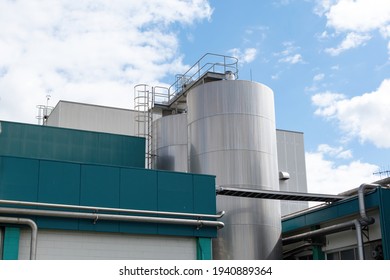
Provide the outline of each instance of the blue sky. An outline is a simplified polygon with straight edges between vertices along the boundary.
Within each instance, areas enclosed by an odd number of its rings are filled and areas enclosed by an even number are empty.
[[[310,192],[337,193],[380,178],[371,173],[390,168],[389,154],[390,144],[390,30],[390,1],[386,0],[252,0],[234,1],[230,0],[112,1],[54,1],[0,0],[0,119],[14,121],[35,123],[36,105],[46,103],[46,95],[51,94],[50,104],[55,105],[60,99],[127,108],[131,108],[133,86],[138,83],[173,84],[175,74],[182,73],[207,52],[237,56],[240,60],[239,78],[253,80],[267,85],[274,90],[277,128],[304,132],[308,183]]]

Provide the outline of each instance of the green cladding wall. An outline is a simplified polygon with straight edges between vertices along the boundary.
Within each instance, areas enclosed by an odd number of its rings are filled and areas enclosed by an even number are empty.
[[[147,169],[57,161],[5,156],[0,156],[0,199],[65,204],[131,209],[153,210],[209,214],[216,214],[215,187],[215,176],[152,170]],[[102,221],[98,221],[58,218],[32,217],[37,223],[39,228],[62,229],[113,232],[207,237],[216,237],[216,229],[205,227],[198,229],[192,226]]]
[[[0,121],[0,155],[14,156],[28,158],[44,159],[64,161],[101,164],[143,168],[145,165],[145,139],[137,137],[128,136],[61,128]]]

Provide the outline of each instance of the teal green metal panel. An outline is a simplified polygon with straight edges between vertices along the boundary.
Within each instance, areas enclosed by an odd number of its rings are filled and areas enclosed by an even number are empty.
[[[157,171],[141,169],[132,169],[122,168],[120,176],[120,208],[129,209],[152,210],[158,210],[157,179]],[[157,224],[137,223],[125,223],[124,222],[120,223],[120,232],[135,233],[140,233],[157,234]]]
[[[37,201],[39,168],[39,160],[17,158],[9,157],[4,157],[0,156],[0,199],[13,200],[33,201]]]
[[[215,176],[199,175],[193,175],[194,199],[194,212],[204,214],[216,214],[216,199],[215,180]],[[217,228],[207,228],[195,229],[194,235],[199,236],[204,236],[211,237],[209,236],[217,237]]]
[[[17,260],[18,258],[19,249],[20,229],[11,227],[7,227],[6,226],[4,235],[3,256],[3,260]]]
[[[381,189],[379,190],[380,194],[380,220],[381,226],[382,244],[384,256],[385,261],[386,260],[390,260],[390,219],[389,221],[390,213],[390,190]]]
[[[211,238],[204,238],[200,237],[198,238],[197,239],[197,260],[212,260],[212,242]]]
[[[87,206],[95,206],[106,207],[119,208],[119,196],[120,198],[119,185],[120,171],[117,167],[86,165],[82,165],[81,169],[80,204]],[[80,220],[79,227],[82,230],[109,231],[119,231],[119,222],[99,221],[96,224],[90,221]]]
[[[63,204],[80,205],[80,165],[71,163],[51,161],[41,160],[40,163],[39,174],[39,178],[38,201],[46,203],[54,203]],[[41,217],[37,219],[38,226],[43,227],[50,226],[50,228],[59,228],[78,229],[78,221],[73,219],[45,218]]]
[[[215,184],[213,176],[200,175],[122,167],[74,163],[46,160],[39,160],[4,156],[0,156],[0,199],[32,201],[51,203],[83,205],[132,209],[156,210],[165,211],[215,214]],[[111,222],[98,220],[96,224],[89,220],[84,220],[57,218],[28,217],[34,219],[40,228],[119,232],[184,236],[214,237],[216,233],[215,229],[205,227],[198,230],[193,226],[189,226],[136,223],[125,223]]]
[[[307,226],[306,220],[306,216],[304,215],[300,216],[298,216],[291,219],[286,220],[282,221],[282,232],[287,232],[292,231],[297,229],[302,228]]]
[[[158,210],[162,211],[183,212],[191,213],[194,212],[193,197],[193,187],[192,174],[160,171],[158,174]],[[193,226],[184,226],[179,228],[173,225],[159,225],[158,229],[160,234],[164,234],[173,235],[178,233],[192,235],[194,228]]]
[[[2,129],[0,135],[0,155],[15,156],[20,157],[66,161],[70,161],[84,163],[96,163],[108,165],[113,165],[144,168],[145,164],[145,138],[77,130],[44,126],[6,122],[2,121],[1,124]]]
[[[80,186],[80,165],[71,163],[51,161],[42,160],[40,161],[39,178],[39,187],[38,200],[41,202],[65,204],[69,204],[78,205],[80,202],[79,192]]]
[[[192,174],[160,171],[158,173],[158,194],[159,198],[158,205],[158,209],[162,211],[192,212],[193,212],[194,208],[193,201],[193,187]]]

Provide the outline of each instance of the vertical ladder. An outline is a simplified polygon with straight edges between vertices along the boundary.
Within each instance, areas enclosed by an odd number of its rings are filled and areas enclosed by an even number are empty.
[[[135,118],[136,126],[136,136],[143,137],[145,138],[146,145],[145,156],[145,167],[150,169],[152,166],[152,127],[153,117],[152,110],[154,102],[153,92],[151,87],[145,84],[139,84],[134,87],[134,108],[137,113]]]

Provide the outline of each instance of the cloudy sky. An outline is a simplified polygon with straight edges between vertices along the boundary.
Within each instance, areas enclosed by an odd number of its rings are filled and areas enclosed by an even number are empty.
[[[381,178],[372,174],[390,169],[390,24],[390,0],[245,0],[241,1],[195,0],[116,0],[112,1],[92,0],[67,1],[63,0],[0,0],[0,120],[36,123],[37,105],[46,103],[46,96],[50,95],[50,105],[55,105],[59,99],[128,108],[132,108],[133,86],[139,83],[148,83],[153,85],[174,83],[174,74],[182,73],[207,52],[237,56],[240,60],[239,79],[251,79],[265,84],[274,89],[277,127],[281,129],[302,131],[305,135],[306,160],[309,191],[334,194]]]

